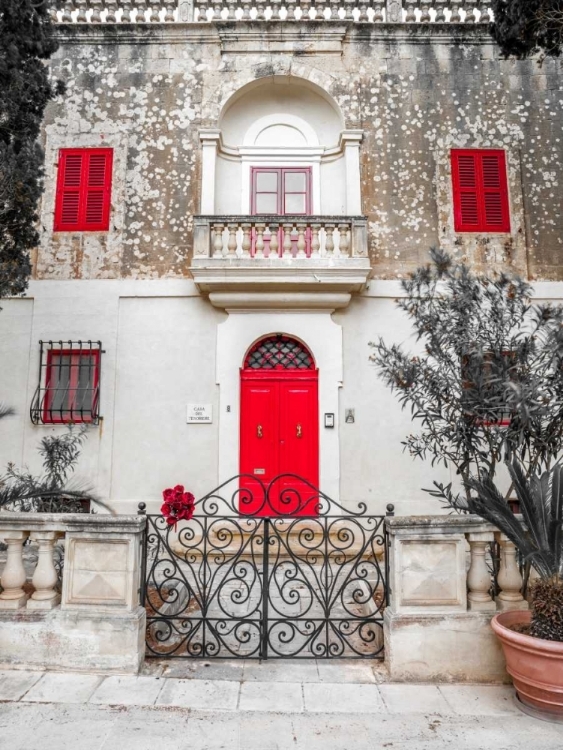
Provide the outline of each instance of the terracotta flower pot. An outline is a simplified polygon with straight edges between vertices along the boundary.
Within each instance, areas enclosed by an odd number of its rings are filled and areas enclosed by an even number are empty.
[[[510,611],[494,616],[491,625],[501,642],[506,660],[508,672],[512,677],[522,710],[538,717],[563,722],[563,642],[550,641],[519,633],[509,629],[512,625],[529,623],[531,615],[529,611]]]

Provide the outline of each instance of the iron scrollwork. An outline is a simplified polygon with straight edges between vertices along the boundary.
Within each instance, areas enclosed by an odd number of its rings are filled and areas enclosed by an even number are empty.
[[[387,597],[384,516],[369,515],[363,502],[354,511],[345,508],[298,476],[285,474],[266,484],[249,474],[235,477],[197,501],[193,518],[172,527],[159,515],[147,515],[145,576],[143,589],[147,616],[147,655],[156,657],[235,658],[383,658],[383,613]]]

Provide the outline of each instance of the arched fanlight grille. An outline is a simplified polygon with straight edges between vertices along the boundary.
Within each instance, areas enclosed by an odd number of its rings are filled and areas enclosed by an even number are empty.
[[[281,334],[276,334],[261,340],[254,345],[246,357],[245,364],[245,369],[265,369],[269,370],[282,369],[315,369],[315,364],[312,356],[302,343],[288,336]]]

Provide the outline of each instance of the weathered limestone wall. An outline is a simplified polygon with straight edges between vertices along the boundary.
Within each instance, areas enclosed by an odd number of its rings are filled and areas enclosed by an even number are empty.
[[[47,178],[42,213],[42,238],[36,265],[36,278],[147,278],[188,275],[193,214],[199,211],[201,150],[198,130],[217,126],[225,104],[238,89],[255,80],[280,75],[306,79],[330,95],[341,109],[346,127],[364,129],[361,157],[363,210],[368,216],[374,277],[399,278],[426,260],[428,246],[439,243],[483,268],[507,264],[534,279],[563,279],[561,252],[563,229],[559,193],[563,177],[561,61],[504,62],[483,30],[466,28],[460,40],[450,29],[398,26],[335,23],[291,25],[291,34],[284,23],[179,24],[141,28],[110,26],[62,26],[63,44],[51,63],[53,74],[67,81],[67,96],[49,107],[45,130]],[[113,145],[116,159],[111,230],[108,234],[51,234],[56,160],[59,147]],[[508,151],[512,235],[456,235],[453,230],[448,152],[451,147],[503,147]]]

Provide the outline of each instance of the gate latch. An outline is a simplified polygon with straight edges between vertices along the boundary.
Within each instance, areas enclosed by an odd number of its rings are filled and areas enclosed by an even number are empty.
[[[257,425],[257,436],[258,438],[262,438],[263,436],[263,432],[261,424]]]
[[[298,423],[296,427],[296,434],[297,438],[301,438],[302,436],[302,428],[301,424]]]

